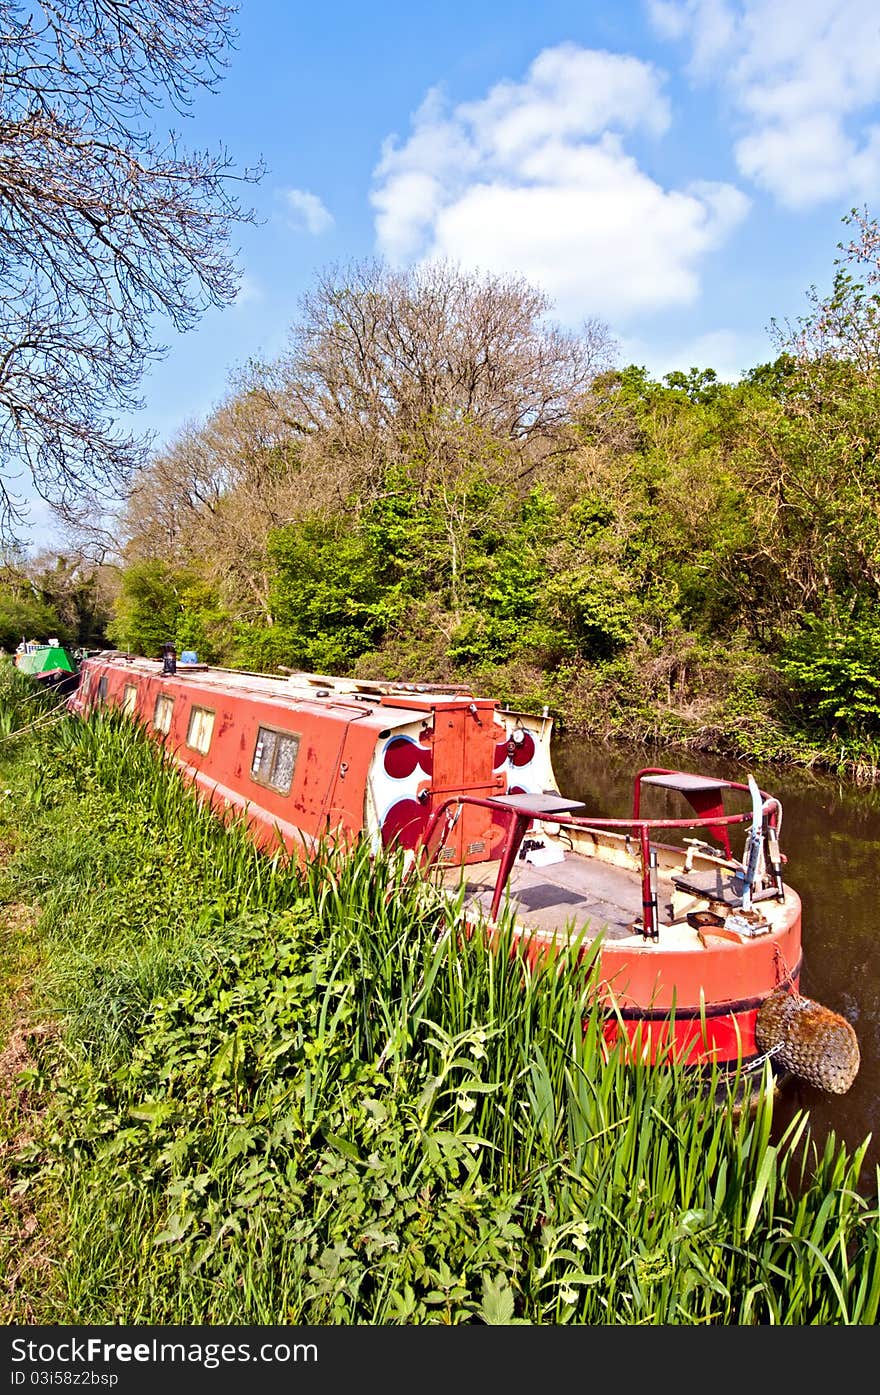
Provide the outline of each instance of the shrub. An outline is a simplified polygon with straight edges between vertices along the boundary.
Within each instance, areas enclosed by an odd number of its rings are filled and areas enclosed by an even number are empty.
[[[880,732],[880,622],[871,618],[854,619],[845,626],[837,621],[808,615],[803,629],[791,637],[780,660],[780,669],[794,686],[797,698],[806,720],[838,735],[869,736]]]

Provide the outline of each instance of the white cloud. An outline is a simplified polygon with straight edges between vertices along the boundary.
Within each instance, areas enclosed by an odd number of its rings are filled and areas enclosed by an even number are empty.
[[[291,226],[298,231],[306,231],[313,235],[318,235],[330,229],[334,224],[334,218],[318,196],[308,191],[297,189],[288,189],[285,195],[287,204],[292,213]]]
[[[723,328],[710,331],[684,341],[658,336],[649,340],[641,337],[625,338],[621,344],[621,361],[644,365],[653,376],[659,378],[674,370],[687,373],[693,368],[714,369],[722,382],[737,383],[742,372],[775,357],[776,352],[766,335],[761,336]]]
[[[695,79],[721,83],[741,122],[743,131],[734,148],[740,171],[791,208],[833,200],[873,197],[880,183],[880,11],[875,0],[646,0],[649,15],[658,33],[666,39],[688,38],[692,46],[691,71]]]
[[[702,71],[712,67],[718,58],[728,50],[733,38],[735,19],[727,0],[646,0],[649,16],[658,34],[665,39],[681,39],[689,34],[693,42],[693,62],[695,69]]]
[[[484,270],[522,275],[543,287],[555,301],[557,317],[572,324],[594,314],[616,322],[636,313],[692,302],[699,292],[699,263],[745,215],[748,200],[731,185],[698,185],[668,191],[645,173],[624,146],[626,134],[637,131],[658,137],[669,125],[669,109],[658,70],[634,58],[562,45],[539,54],[522,82],[500,81],[484,98],[451,108],[438,90],[431,91],[415,115],[407,141],[387,140],[375,172],[374,204],[378,249],[396,264],[437,256]]]
[[[487,153],[510,161],[547,139],[579,139],[600,134],[610,126],[616,129],[644,127],[658,135],[669,125],[669,112],[656,68],[632,57],[582,49],[570,42],[541,52],[531,65],[526,82],[501,81],[483,100],[461,105],[458,118],[471,127],[478,144]]]

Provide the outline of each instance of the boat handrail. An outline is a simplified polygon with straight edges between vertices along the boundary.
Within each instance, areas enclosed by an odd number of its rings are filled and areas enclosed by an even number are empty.
[[[702,816],[686,819],[611,818],[604,816],[582,815],[551,811],[540,807],[541,796],[537,796],[534,804],[509,805],[502,802],[505,797],[483,797],[462,793],[448,797],[432,813],[426,826],[423,842],[427,843],[442,814],[452,805],[466,804],[510,815],[518,815],[528,822],[535,820],[576,828],[621,830],[628,829],[687,829],[705,827],[717,823],[732,825],[748,822],[752,816],[751,810],[720,816]],[[769,817],[772,808],[778,810],[779,802],[774,796],[765,796],[764,813]],[[731,785],[731,788],[749,788]]]
[[[489,913],[492,922],[497,918],[504,892],[529,824],[534,820],[577,830],[628,832],[628,837],[637,837],[640,849],[643,916],[643,933],[647,938],[658,939],[656,876],[656,851],[651,850],[651,833],[663,829],[676,830],[726,827],[744,824],[753,819],[752,810],[720,815],[716,813],[685,819],[608,818],[603,816],[575,815],[559,807],[567,802],[560,797],[553,798],[554,807],[548,808],[547,796],[535,795],[531,802],[525,794],[514,796],[516,803],[506,802],[506,796],[482,796],[460,793],[443,800],[431,814],[425,827],[418,856],[427,863],[438,862],[446,837],[465,806],[483,809],[506,816],[508,825],[500,855],[498,872]],[[782,811],[778,800],[762,793],[762,814],[769,821],[771,810]],[[431,842],[444,816],[448,825],[435,850],[431,853]],[[724,782],[732,788],[739,788],[732,782]],[[770,894],[780,895],[776,886]]]

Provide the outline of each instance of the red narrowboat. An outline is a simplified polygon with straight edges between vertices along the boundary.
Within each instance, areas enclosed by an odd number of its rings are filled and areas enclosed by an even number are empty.
[[[226,670],[167,654],[163,662],[107,651],[84,660],[71,707],[82,715],[107,705],[135,717],[167,750],[204,797],[219,809],[241,810],[260,845],[305,858],[321,843],[351,844],[366,837],[374,851],[398,846],[411,851],[414,866],[437,875],[452,892],[464,888],[470,923],[491,930],[503,909],[514,917],[515,933],[535,959],[576,936],[585,945],[599,936],[599,982],[608,1007],[608,1040],[626,1034],[643,1060],[658,1061],[672,1053],[690,1063],[757,1063],[766,1056],[825,1090],[848,1090],[859,1064],[858,1044],[849,1022],[798,994],[802,957],[800,898],[783,879],[780,802],[756,786],[670,769],[645,768],[635,774],[632,818],[599,817],[558,792],[550,760],[551,719],[512,711],[459,686],[368,682],[307,673],[278,676]],[[680,818],[645,818],[644,795],[657,788],[681,800]]]

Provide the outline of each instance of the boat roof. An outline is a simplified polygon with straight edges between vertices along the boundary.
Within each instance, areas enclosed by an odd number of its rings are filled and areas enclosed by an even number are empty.
[[[482,710],[499,708],[499,702],[474,698],[472,691],[463,685],[425,684],[407,684],[390,681],[349,679],[298,671],[275,675],[228,669],[203,664],[178,662],[173,675],[163,673],[163,661],[128,655],[120,651],[106,651],[89,655],[90,660],[108,663],[126,672],[153,678],[159,677],[171,684],[182,681],[213,692],[262,698],[294,710],[307,706],[321,711],[347,709],[367,725],[383,730],[410,724],[436,708],[460,708],[463,702],[474,702]]]
[[[65,647],[57,644],[40,643],[31,646],[26,650],[17,651],[15,655],[16,666],[23,672],[32,674],[58,669],[73,672],[74,667]]]

